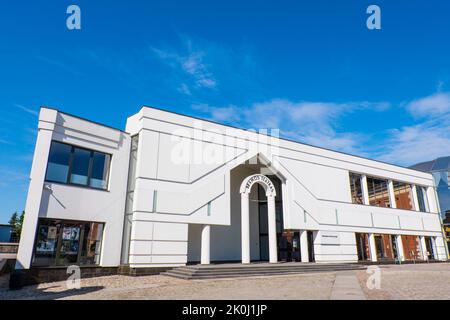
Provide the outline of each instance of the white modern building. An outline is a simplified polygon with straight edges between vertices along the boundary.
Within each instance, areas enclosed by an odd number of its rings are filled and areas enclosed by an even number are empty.
[[[431,174],[304,144],[145,106],[136,114],[128,118],[125,132],[52,109],[43,107],[40,112],[37,139],[30,178],[25,219],[15,268],[24,269],[78,264],[87,266],[145,268],[172,267],[195,263],[238,261],[243,263],[291,261],[325,263],[342,262],[447,259],[433,178]]]

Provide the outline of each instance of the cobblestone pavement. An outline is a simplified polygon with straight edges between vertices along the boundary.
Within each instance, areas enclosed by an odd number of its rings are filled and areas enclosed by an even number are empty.
[[[4,276],[0,277],[0,299],[188,299],[331,299],[336,277],[348,276],[353,274],[359,281],[363,294],[368,299],[450,299],[450,264],[423,264],[421,265],[381,266],[381,286],[379,290],[369,290],[365,284],[369,275],[364,271],[324,273],[232,279],[190,281],[161,276],[144,276],[140,277],[118,276],[110,276],[86,279],[82,279],[82,289],[68,290],[64,281],[31,286],[18,290],[11,291],[7,289],[7,280]],[[353,281],[351,288],[355,290]],[[345,289],[345,285],[339,287]]]
[[[125,276],[110,276],[86,279],[82,279],[82,288],[78,290],[67,290],[65,282],[57,282],[28,287],[18,290],[11,291],[5,288],[0,289],[0,299],[181,299],[283,299],[328,299],[330,295],[335,276],[333,273],[319,275],[314,274],[291,276],[276,276],[268,278],[260,277],[242,279],[199,280],[193,281],[177,279],[159,275],[135,277]]]
[[[367,279],[370,275],[363,271],[358,271],[357,275],[364,293],[368,299],[419,300],[450,300],[450,263],[440,263],[436,264],[398,265],[380,266],[381,278],[380,289],[369,290],[366,284]]]

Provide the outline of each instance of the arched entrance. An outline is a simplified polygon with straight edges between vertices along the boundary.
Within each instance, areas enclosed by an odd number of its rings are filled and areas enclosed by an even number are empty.
[[[277,255],[276,220],[275,202],[276,190],[271,180],[267,176],[260,174],[249,175],[246,179],[244,179],[240,187],[241,201],[241,235],[242,257],[242,263],[250,263],[250,239],[249,196],[252,186],[256,183],[260,184],[264,189],[267,197],[269,246],[269,262],[274,263],[278,262]]]

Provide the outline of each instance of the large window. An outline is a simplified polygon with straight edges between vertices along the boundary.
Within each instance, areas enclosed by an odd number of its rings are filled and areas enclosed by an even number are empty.
[[[387,180],[374,178],[370,177],[367,177],[367,186],[369,193],[369,204],[373,206],[389,208],[391,207],[391,202],[389,198],[389,194]]]
[[[417,195],[419,207],[419,211],[424,212],[425,212],[429,211],[428,206],[428,202],[426,192],[426,188],[421,186],[416,186]]]
[[[387,180],[370,177],[367,177],[368,190],[369,196],[369,204],[374,206],[385,207],[391,207],[390,199],[389,196]]]
[[[44,266],[67,265],[75,264],[80,265],[97,265],[100,261],[100,251],[104,225],[102,223],[46,219],[39,219],[33,261],[33,266]]]
[[[350,182],[350,186],[351,192],[352,202],[356,204],[362,204],[364,203],[363,198],[361,181],[362,177],[360,174],[351,173],[349,174]]]
[[[86,186],[99,189],[107,189],[107,185],[109,173],[109,169],[111,156],[108,154],[77,147],[54,141],[52,141],[46,175],[46,181],[55,182]]]
[[[412,189],[412,186],[409,184],[396,181],[394,181],[393,184],[395,199],[396,203],[396,207],[400,209],[413,210],[414,208]]]
[[[421,250],[420,240],[418,236],[408,235],[402,235],[401,237],[404,251],[404,255],[406,260],[420,260],[422,259]]]

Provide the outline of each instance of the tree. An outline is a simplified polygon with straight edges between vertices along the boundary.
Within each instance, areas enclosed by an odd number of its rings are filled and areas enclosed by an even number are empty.
[[[16,227],[16,231],[19,239],[20,239],[23,223],[25,212],[26,211],[22,211],[22,212],[18,220]]]
[[[18,216],[17,212],[14,212],[11,217],[8,223],[10,223],[8,224],[14,227],[17,225],[18,220]]]
[[[23,222],[25,212],[23,210],[19,217],[18,212],[14,212],[11,217],[9,221],[9,226],[10,224],[13,228],[11,237],[13,241],[19,241],[21,233]]]

